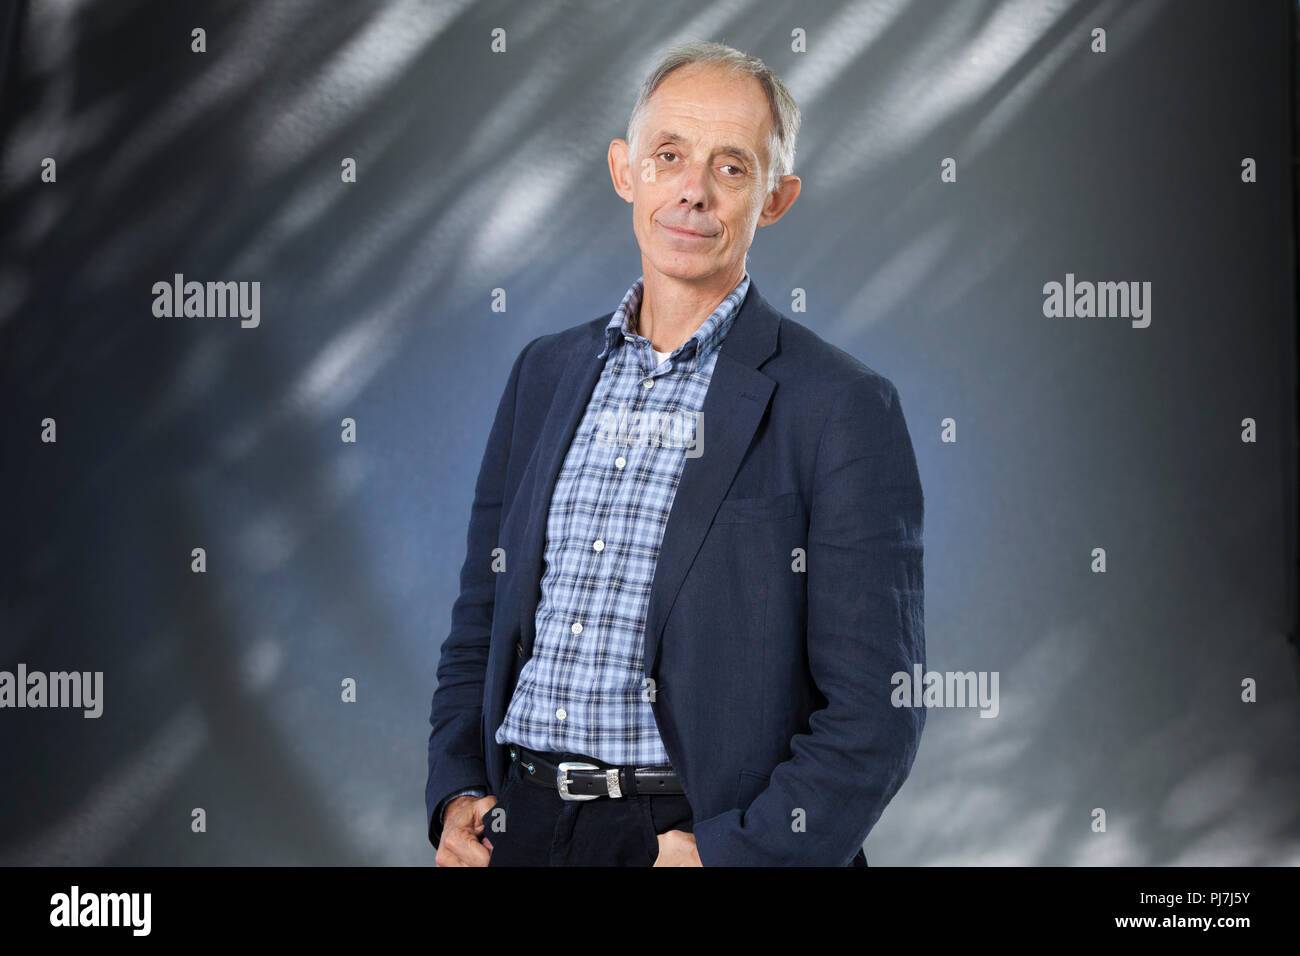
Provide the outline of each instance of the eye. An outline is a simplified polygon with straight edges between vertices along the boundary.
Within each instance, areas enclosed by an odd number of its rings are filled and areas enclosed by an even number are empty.
[[[721,168],[726,169],[732,169],[736,171],[734,174],[728,174],[733,178],[736,176],[740,176],[744,175],[744,170],[740,167],[732,164],[728,164]]]
[[[660,157],[667,156],[675,156],[676,154],[670,151],[662,151],[656,155]]]

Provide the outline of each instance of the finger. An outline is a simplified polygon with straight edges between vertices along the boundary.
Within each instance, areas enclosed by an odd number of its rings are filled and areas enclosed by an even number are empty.
[[[463,828],[451,834],[450,848],[462,862],[465,866],[486,866],[491,854],[483,845],[475,834],[468,828]]]
[[[477,826],[482,827],[484,822],[484,817],[497,805],[497,797],[490,795],[481,799],[473,804],[474,821]]]
[[[459,861],[458,865],[477,867],[486,866],[490,855],[477,838],[465,828],[452,834],[448,843],[448,848],[456,857]]]
[[[483,867],[487,866],[491,855],[488,849],[476,839],[472,839],[463,847],[458,849],[458,855],[465,861],[465,865]]]

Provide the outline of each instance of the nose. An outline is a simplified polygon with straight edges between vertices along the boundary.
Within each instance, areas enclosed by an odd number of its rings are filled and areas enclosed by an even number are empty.
[[[705,164],[699,163],[692,163],[687,165],[680,182],[682,193],[681,203],[696,208],[703,209],[708,197],[706,184],[707,180]]]

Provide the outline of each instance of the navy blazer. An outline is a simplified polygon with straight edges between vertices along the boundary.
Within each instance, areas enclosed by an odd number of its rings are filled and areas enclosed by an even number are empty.
[[[723,341],[703,408],[703,454],[685,461],[656,566],[645,631],[644,668],[661,737],[691,806],[697,850],[703,865],[866,865],[863,841],[910,771],[925,721],[925,709],[891,706],[892,675],[924,668],[922,494],[916,460],[897,391],[890,381],[767,304],[752,281],[736,320]],[[438,803],[457,790],[478,785],[500,793],[509,759],[493,738],[533,645],[549,504],[556,478],[605,361],[597,358],[611,314],[531,341],[517,357],[498,408],[477,481],[459,593],[439,662],[431,709],[426,803],[431,843],[439,840]]]

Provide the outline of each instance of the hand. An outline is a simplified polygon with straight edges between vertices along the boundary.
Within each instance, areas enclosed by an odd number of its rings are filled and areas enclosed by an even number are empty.
[[[653,866],[694,866],[699,867],[703,865],[698,854],[693,833],[677,830],[670,830],[658,835],[659,852]]]
[[[484,816],[497,804],[497,797],[490,794],[481,798],[467,794],[454,798],[445,808],[443,829],[435,859],[435,866],[468,866],[487,867],[492,848],[491,840],[481,835],[485,832]]]

